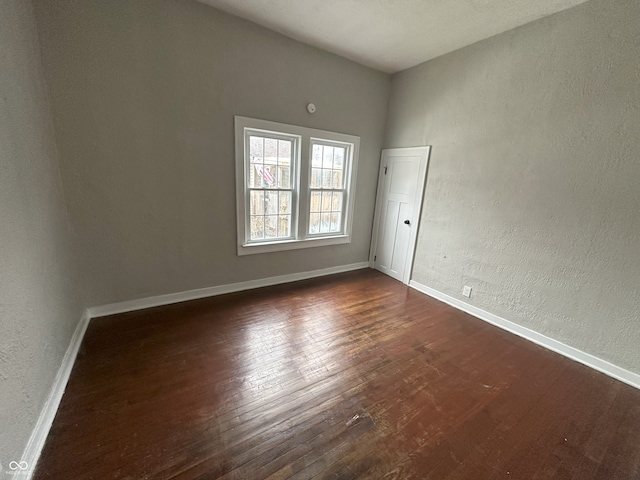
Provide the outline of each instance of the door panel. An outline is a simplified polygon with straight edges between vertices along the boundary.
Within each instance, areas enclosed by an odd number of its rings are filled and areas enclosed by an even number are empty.
[[[410,225],[406,225],[404,222],[405,219],[410,219],[412,206],[406,203],[400,203],[400,211],[396,228],[396,239],[393,251],[393,259],[391,263],[391,275],[402,281],[408,251],[410,232]]]
[[[395,195],[406,196],[415,186],[415,181],[417,173],[417,166],[415,157],[404,159],[398,159],[392,157],[389,176],[390,178],[389,195]]]
[[[393,253],[395,246],[397,226],[400,210],[400,202],[388,201],[385,206],[386,210],[383,216],[383,228],[381,231],[382,236],[380,244],[382,248],[378,248],[378,253],[377,264],[379,268],[386,273],[392,268],[393,257]]]
[[[375,268],[407,284],[413,257],[417,227],[422,197],[429,147],[419,147],[417,148],[384,150],[382,157],[378,196],[376,203],[376,224],[372,246]]]

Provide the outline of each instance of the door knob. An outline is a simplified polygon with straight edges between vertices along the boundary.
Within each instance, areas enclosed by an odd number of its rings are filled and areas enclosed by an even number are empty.
[[[409,225],[410,225],[410,220],[406,220],[405,219],[404,224]]]

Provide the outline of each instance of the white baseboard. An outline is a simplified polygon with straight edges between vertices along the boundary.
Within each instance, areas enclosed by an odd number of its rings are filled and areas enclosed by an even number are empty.
[[[22,458],[29,466],[25,480],[30,480],[54,419],[72,370],[78,352],[90,321],[92,318],[219,295],[286,283],[328,275],[362,269],[370,267],[368,261],[353,264],[226,285],[193,290],[88,308],[84,313],[75,331],[53,384],[52,388],[23,454]],[[634,373],[502,318],[412,280],[409,286],[417,290],[485,321],[581,363],[639,389],[640,387],[640,375]]]
[[[640,388],[640,375],[625,369],[582,351],[527,328],[486,311],[412,280],[409,286],[419,291],[489,323],[562,355],[585,365],[634,387]]]
[[[91,319],[112,314],[121,313],[213,296],[286,283],[367,268],[368,262],[358,263],[298,273],[194,290],[110,304],[86,309],[75,331],[53,384],[52,388],[25,449],[21,461],[27,462],[28,470],[23,472],[25,480],[31,480],[35,468],[56,414],[70,376],[75,360],[88,326]]]
[[[26,473],[26,477],[22,475],[19,477],[30,480],[32,476],[56,414],[67,384],[81,344],[90,320],[90,317],[86,309],[76,328],[67,349],[44,406],[41,411],[39,418],[26,446],[21,460],[27,463],[28,467],[27,471],[21,473]]]
[[[94,307],[88,309],[91,318],[99,317],[149,308],[198,299],[230,293],[286,283],[356,270],[368,268],[368,262],[357,263],[311,271],[266,278],[237,283],[180,292],[115,303]]]

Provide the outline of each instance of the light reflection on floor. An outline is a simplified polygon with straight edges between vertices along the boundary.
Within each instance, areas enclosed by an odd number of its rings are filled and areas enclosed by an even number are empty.
[[[319,320],[318,315],[305,317],[288,318],[286,313],[271,311],[263,313],[264,320],[256,320],[248,324],[244,331],[244,351],[238,357],[242,374],[242,399],[248,401],[262,399],[266,396],[280,393],[290,383],[303,380],[311,385],[316,379],[325,377],[328,367],[345,361],[338,358],[339,349],[331,348],[331,339],[337,323],[335,313],[322,315]]]

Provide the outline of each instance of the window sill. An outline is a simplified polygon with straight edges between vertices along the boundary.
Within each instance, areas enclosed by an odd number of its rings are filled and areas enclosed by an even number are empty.
[[[336,235],[336,236],[317,238],[311,238],[303,240],[292,240],[264,243],[238,245],[237,253],[239,256],[284,251],[308,248],[344,244],[351,243],[350,235]]]

